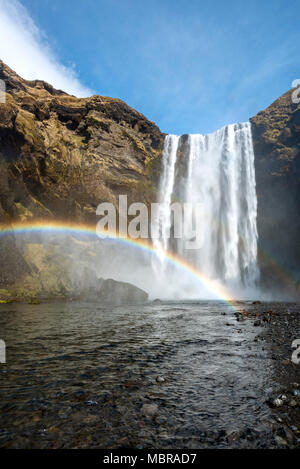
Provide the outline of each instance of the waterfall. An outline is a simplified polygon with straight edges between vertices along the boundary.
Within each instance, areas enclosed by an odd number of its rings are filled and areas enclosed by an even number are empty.
[[[172,200],[172,196],[174,188],[175,167],[179,137],[174,135],[167,135],[165,139],[162,159],[163,169],[160,184],[160,203],[159,210],[156,216],[155,228],[160,237],[154,239],[154,245],[159,253],[161,254],[169,248],[169,240],[167,236],[168,231],[171,227],[171,218],[170,207]]]
[[[250,122],[227,126],[210,135],[185,135],[181,136],[169,135],[165,138],[159,196],[160,207],[155,220],[155,231],[160,234],[153,242],[161,257],[160,268],[166,269],[163,253],[165,250],[172,251],[193,265],[209,278],[219,280],[222,284],[243,288],[253,288],[257,282],[259,274],[257,263],[257,205],[255,179],[254,156]],[[173,224],[171,206],[173,202],[187,203],[201,207],[198,217],[201,222],[196,226],[203,243],[198,249],[186,249],[184,237],[176,240],[172,235]]]

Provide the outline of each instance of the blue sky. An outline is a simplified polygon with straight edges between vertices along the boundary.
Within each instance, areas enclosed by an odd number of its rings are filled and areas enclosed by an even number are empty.
[[[0,57],[18,72],[31,78],[37,74],[56,85],[56,78],[66,90],[79,94],[93,93],[120,98],[152,120],[166,133],[207,133],[230,123],[244,121],[266,107],[291,87],[292,80],[300,78],[299,30],[300,0],[250,0],[246,2],[239,0],[146,0],[20,0],[0,0],[0,29],[1,25],[1,14],[15,5],[14,20],[6,33],[12,37],[20,33],[18,21],[22,21],[23,35],[18,36],[8,53],[6,44],[0,46]],[[48,69],[44,62],[43,53],[53,66]],[[30,30],[31,38],[28,47],[26,28]],[[35,47],[33,55],[31,47]]]

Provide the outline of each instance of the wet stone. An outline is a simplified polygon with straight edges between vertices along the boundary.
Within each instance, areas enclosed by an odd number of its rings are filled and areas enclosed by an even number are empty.
[[[142,414],[146,416],[147,417],[155,417],[158,413],[158,405],[154,404],[144,404],[141,409]]]
[[[271,399],[266,402],[268,403],[270,407],[277,408],[282,407],[284,405],[284,401],[283,400],[279,398],[274,398],[276,399]]]
[[[297,407],[297,403],[296,400],[292,399],[294,400],[292,400],[289,402],[289,406],[293,408]]]
[[[156,382],[159,383],[164,383],[165,381],[165,379],[163,377],[159,376],[156,377]]]
[[[286,440],[285,440],[281,437],[277,435],[274,438],[277,444],[277,445],[282,446],[287,446],[288,444]]]

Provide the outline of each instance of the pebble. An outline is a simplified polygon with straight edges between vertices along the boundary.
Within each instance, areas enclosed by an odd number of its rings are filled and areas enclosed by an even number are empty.
[[[154,404],[144,404],[141,409],[141,411],[145,416],[150,417],[154,417],[157,415],[158,411],[158,405]]]
[[[292,395],[296,397],[299,397],[300,395],[300,390],[299,389],[296,389],[292,390]]]
[[[294,436],[292,432],[289,429],[285,428],[284,431],[285,436],[287,441],[288,441],[288,443],[292,444],[294,440]]]
[[[278,408],[282,406],[283,406],[284,403],[282,399],[278,398],[276,398],[274,399],[269,402],[272,407],[276,407]]]
[[[125,447],[129,445],[129,441],[127,437],[124,437],[119,440],[119,444],[121,447]]]
[[[159,376],[156,377],[156,382],[159,383],[164,383],[165,381],[165,379],[163,377]]]
[[[294,408],[297,407],[297,403],[294,399],[289,402],[289,406]]]
[[[281,437],[277,435],[276,434],[275,439],[276,443],[281,446],[287,446],[287,441],[285,440]]]
[[[227,435],[227,441],[231,443],[237,441],[239,438],[239,433],[235,431],[231,432],[231,433]]]
[[[283,422],[282,418],[276,415],[275,418],[276,421],[280,423],[284,423]]]
[[[98,405],[98,402],[93,400],[89,400],[85,402],[88,404],[86,405],[94,406]]]

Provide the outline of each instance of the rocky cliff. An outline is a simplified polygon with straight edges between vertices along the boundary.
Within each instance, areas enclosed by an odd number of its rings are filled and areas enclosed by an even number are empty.
[[[6,104],[0,104],[0,203],[3,211],[11,217],[26,221],[31,218],[49,218],[53,217],[78,221],[94,222],[96,206],[103,201],[116,202],[117,194],[128,194],[129,200],[150,202],[155,197],[155,169],[163,144],[163,135],[156,125],[120,100],[99,96],[80,99],[55,89],[44,81],[24,81],[2,62],[0,62],[0,77],[6,84]]]
[[[0,223],[9,223],[15,220],[26,221],[41,219],[68,220],[74,222],[96,223],[96,206],[102,202],[111,202],[118,208],[118,194],[128,194],[128,202],[141,201],[147,204],[155,200],[159,173],[160,158],[164,136],[155,124],[120,100],[101,96],[79,99],[63,92],[42,81],[25,81],[0,60],[0,79],[4,81],[6,86],[6,103],[0,103]],[[26,257],[26,252],[20,252],[16,246],[14,238],[6,236],[1,242],[0,251],[0,285],[9,285],[32,272],[32,259]]]
[[[299,290],[300,280],[300,244],[299,240],[300,226],[300,104],[293,103],[292,98],[293,90],[290,90],[268,107],[251,119],[254,144],[258,203],[259,258],[262,272],[262,281],[265,286],[277,288],[283,286],[289,291]]]

